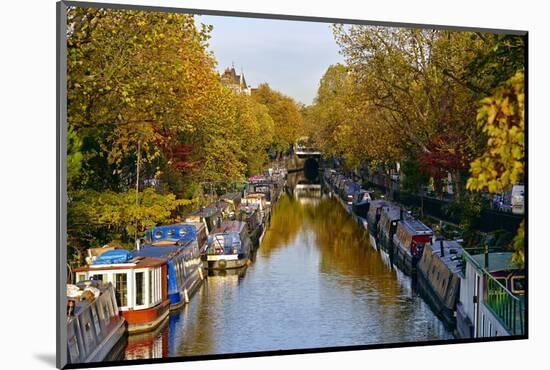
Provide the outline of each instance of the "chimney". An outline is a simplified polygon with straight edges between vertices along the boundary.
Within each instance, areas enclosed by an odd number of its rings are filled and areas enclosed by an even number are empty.
[[[400,208],[400,218],[398,219],[403,220],[403,210],[404,209]]]
[[[441,257],[444,257],[444,241],[442,237],[440,240],[440,249]]]
[[[485,251],[484,256],[485,254],[484,265],[485,269],[488,270],[489,266],[489,248],[487,244],[485,246]]]

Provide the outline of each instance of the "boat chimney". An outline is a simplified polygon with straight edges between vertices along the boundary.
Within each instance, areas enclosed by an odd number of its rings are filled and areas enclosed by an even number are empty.
[[[398,219],[403,220],[403,208],[400,208],[400,218]]]
[[[136,250],[138,251],[140,250],[141,242],[140,244],[140,240],[138,237],[138,240],[137,238],[135,242],[136,246]]]
[[[487,244],[485,245],[484,260],[484,266],[487,271],[489,267],[489,248]]]
[[[441,257],[444,257],[444,242],[443,238],[440,238],[440,249]]]

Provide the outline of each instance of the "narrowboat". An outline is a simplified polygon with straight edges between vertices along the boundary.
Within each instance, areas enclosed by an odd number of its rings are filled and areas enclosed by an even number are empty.
[[[156,245],[170,245],[179,243],[190,240],[194,240],[198,243],[199,250],[203,250],[206,245],[207,237],[207,231],[206,226],[202,223],[184,222],[186,223],[164,226],[158,226],[147,230],[145,234],[145,243]]]
[[[362,219],[366,220],[371,200],[372,200],[370,193],[367,190],[361,189],[354,195],[352,202],[352,209],[356,216]]]
[[[206,207],[202,207],[202,208],[193,212],[185,218],[184,223],[203,223],[206,228],[208,233],[212,232],[212,231],[219,223],[219,222],[223,220],[224,216],[219,208],[213,203]]]
[[[253,252],[258,248],[264,235],[265,230],[264,225],[259,209],[259,204],[251,203],[247,205],[241,204],[238,209],[239,215],[236,217],[238,221],[246,222],[249,237],[252,243]]]
[[[277,195],[274,191],[274,185],[270,179],[264,176],[253,176],[248,179],[248,183],[247,194],[265,194],[265,200],[269,206],[273,202],[271,201],[275,202]]]
[[[389,258],[391,264],[393,264],[394,257],[393,238],[397,230],[398,221],[403,219],[403,209],[390,203],[386,207],[382,207],[379,224],[378,225],[378,240],[380,249],[386,253]]]
[[[420,260],[418,264],[418,286],[420,292],[435,313],[444,323],[448,329],[453,330],[456,328],[456,306],[458,301],[460,289],[460,275],[462,268],[462,247],[456,240],[444,240],[441,238],[430,244],[426,244]]]
[[[186,240],[171,245],[167,244],[158,245],[152,244],[145,245],[137,251],[133,252],[133,256],[160,258],[165,258],[167,261],[167,274],[165,278],[167,282],[168,295],[171,310],[177,309],[183,305],[189,303],[190,298],[203,282],[204,278],[202,271],[202,264],[201,257],[197,242],[194,240]]]
[[[132,334],[152,330],[161,324],[168,316],[170,302],[168,298],[166,277],[167,273],[167,260],[163,258],[156,258],[136,256],[126,250],[116,249],[105,252],[99,256],[87,267],[75,269],[76,281],[94,280],[113,284],[118,308],[128,325],[128,332]]]
[[[208,237],[208,242],[205,255],[203,257],[204,267],[210,270],[219,270],[241,268],[248,265],[251,257],[252,247],[250,239],[248,235],[247,223],[239,221],[223,221],[219,227],[215,228]]]
[[[228,203],[232,205],[235,210],[239,205],[241,201],[242,195],[242,194],[238,192],[233,192],[235,193],[227,193],[221,196],[220,200]]]
[[[526,334],[525,311],[525,270],[518,267],[511,262],[512,252],[490,252],[472,255],[467,252],[463,251],[465,265],[462,270],[459,299],[456,312],[456,336],[460,338],[472,338],[521,335]]]
[[[245,206],[252,205],[257,205],[261,220],[261,223],[265,225],[265,229],[269,226],[271,219],[271,206],[266,202],[265,194],[256,193],[254,194],[248,194],[247,196],[243,197],[240,204]]]
[[[347,180],[344,185],[344,186],[341,198],[345,209],[347,212],[351,214],[353,209],[353,201],[356,193],[358,193],[361,189],[360,184],[356,183],[351,180]]]
[[[371,245],[374,249],[379,249],[378,242],[378,224],[380,220],[381,214],[383,207],[387,207],[391,204],[387,201],[381,199],[372,201],[369,207],[369,210],[367,214],[367,228],[369,236],[369,240]]]
[[[398,221],[397,230],[393,237],[394,261],[397,266],[407,275],[411,275],[416,272],[416,266],[422,255],[424,246],[429,243],[433,235],[433,231],[427,226],[420,221],[408,215],[406,215],[402,220]]]
[[[113,286],[109,283],[105,284],[98,281],[82,281],[75,284],[67,284],[67,360],[69,364],[97,362],[122,359],[122,351],[126,341],[126,322],[124,317],[120,316]]]

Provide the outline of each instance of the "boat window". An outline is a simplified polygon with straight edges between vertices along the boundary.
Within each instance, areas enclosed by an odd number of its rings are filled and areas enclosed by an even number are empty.
[[[503,277],[499,277],[501,278],[495,278],[495,280],[497,280],[503,287],[507,287],[507,279]]]
[[[157,301],[160,301],[161,299],[161,272],[160,268],[158,268],[155,270],[156,284],[156,293]]]
[[[76,282],[78,282],[86,280],[86,273],[78,273],[76,276]]]
[[[163,232],[161,230],[157,230],[155,233],[155,239],[159,239],[163,237]]]
[[[116,299],[119,307],[123,307],[127,306],[127,273],[115,273],[114,275],[115,279]]]
[[[135,294],[136,300],[136,305],[143,305],[145,304],[144,293],[144,272],[136,272],[135,274],[135,278],[136,296]]]
[[[523,276],[514,276],[511,278],[512,288],[512,292],[514,293],[523,294],[525,291],[525,277]]]
[[[179,236],[183,237],[184,236],[188,233],[187,232],[184,228],[180,228],[182,229],[179,229]]]
[[[97,281],[105,282],[105,275],[103,274],[95,274],[93,275],[92,275],[91,279]]]

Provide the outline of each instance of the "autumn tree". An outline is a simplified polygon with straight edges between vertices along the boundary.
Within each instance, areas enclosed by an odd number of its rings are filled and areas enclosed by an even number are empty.
[[[488,137],[486,148],[482,155],[470,163],[470,177],[467,183],[467,187],[472,190],[485,191],[492,193],[497,193],[509,190],[513,184],[524,183],[525,129],[525,123],[524,119],[525,111],[524,72],[521,70],[495,91],[493,95],[483,99],[479,108],[477,118],[478,125]],[[524,221],[522,221],[512,245],[514,252],[514,261],[519,265],[524,265]]]
[[[291,98],[281,93],[270,88],[267,82],[259,85],[257,89],[253,92],[252,96],[257,102],[266,106],[269,114],[273,121],[273,138],[271,147],[277,151],[286,151],[299,137],[303,135],[304,129],[304,124],[299,105]]]
[[[477,55],[476,51],[484,47],[482,38],[474,33],[366,26],[350,26],[336,25],[334,29],[335,36],[358,87],[362,92],[365,102],[376,109],[376,120],[372,123],[380,126],[383,132],[397,140],[402,156],[414,160],[422,159],[427,169],[448,172],[452,174],[456,191],[460,195],[461,174],[479,149],[481,142],[478,128],[473,124],[475,117],[475,100],[466,83],[465,67]],[[445,162],[437,158],[453,156],[456,160]],[[453,139],[445,140],[444,134]],[[382,159],[386,153],[381,152]]]

